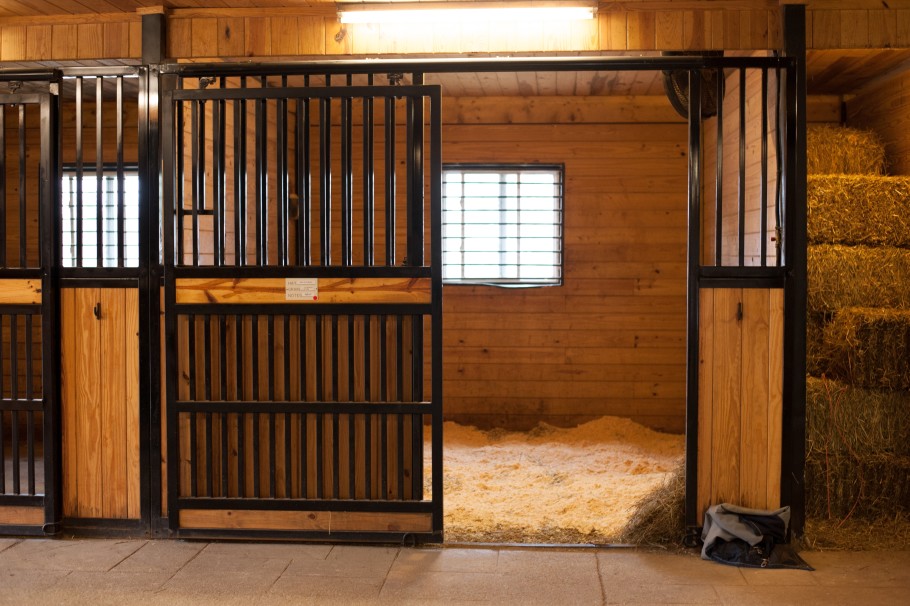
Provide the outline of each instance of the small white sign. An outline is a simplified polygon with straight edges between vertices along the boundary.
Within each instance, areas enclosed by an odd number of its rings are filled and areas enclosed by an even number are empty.
[[[303,301],[318,301],[318,278],[286,278],[285,283],[285,296],[286,300]]]

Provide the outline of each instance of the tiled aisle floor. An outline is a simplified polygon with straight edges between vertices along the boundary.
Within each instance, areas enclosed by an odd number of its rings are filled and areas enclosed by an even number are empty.
[[[245,604],[546,604],[796,604],[800,606],[841,604],[910,605],[910,552],[803,552],[803,557],[816,568],[816,572],[739,569],[702,561],[696,556],[623,549],[478,548],[434,547],[414,548],[288,544],[184,542],[180,541],[0,539],[0,604],[119,604]]]

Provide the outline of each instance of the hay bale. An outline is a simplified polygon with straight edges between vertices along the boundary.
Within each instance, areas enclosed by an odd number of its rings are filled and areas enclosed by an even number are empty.
[[[807,179],[807,232],[809,244],[834,244],[901,247],[910,249],[910,177],[854,176],[814,176]]]
[[[843,380],[855,386],[875,389],[910,390],[910,310],[896,310],[884,308],[846,308],[837,312],[824,331],[823,356],[827,359],[829,376]]]
[[[807,174],[863,174],[880,175],[884,173],[885,163],[885,153],[884,146],[878,136],[872,132],[825,124],[813,124],[807,128]]]
[[[620,542],[638,545],[662,545],[681,542],[686,533],[685,520],[685,495],[686,491],[685,464],[683,463],[668,475],[663,484],[636,503],[631,517],[619,535]]]
[[[806,368],[807,374],[813,377],[820,377],[828,370],[828,363],[824,346],[824,329],[830,319],[830,314],[819,313],[811,310],[807,313],[806,340]]]
[[[816,452],[806,458],[805,475],[806,499],[806,515],[810,517],[842,519],[846,517],[868,519],[910,510],[910,457],[884,454],[855,457],[843,454],[827,455]]]
[[[838,245],[814,245],[807,248],[808,309],[812,312],[829,312],[848,307],[884,307],[910,309],[910,250],[890,247],[845,246]]]
[[[807,456],[837,453],[876,454],[910,455],[910,392],[860,389],[831,379],[818,379],[809,377],[806,384],[806,435]]]

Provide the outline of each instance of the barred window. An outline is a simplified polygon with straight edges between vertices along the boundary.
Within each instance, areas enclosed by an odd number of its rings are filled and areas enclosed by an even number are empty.
[[[138,267],[139,194],[138,169],[132,168],[124,171],[122,185],[115,170],[104,170],[100,180],[94,169],[84,171],[80,180],[75,170],[64,169],[61,187],[61,227],[62,267]],[[100,218],[99,213],[99,186],[100,190]],[[99,234],[101,247],[99,252]]]
[[[443,278],[446,283],[468,283],[513,286],[558,285],[562,282],[563,167],[556,165],[465,165],[451,164],[443,168]]]

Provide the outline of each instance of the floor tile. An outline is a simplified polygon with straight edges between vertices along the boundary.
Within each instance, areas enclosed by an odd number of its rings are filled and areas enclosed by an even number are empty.
[[[106,571],[113,568],[145,545],[146,541],[128,540],[105,540],[97,539],[75,540],[43,539],[31,539],[20,542],[0,553],[0,567],[52,570]]]
[[[910,551],[893,551],[889,552],[808,552],[801,554],[807,562],[816,569],[813,576],[820,585],[830,586],[839,585],[857,585],[871,587],[904,587],[910,590]]]
[[[0,553],[20,542],[20,539],[0,538]]]
[[[401,550],[393,565],[392,570],[401,569],[413,569],[425,571],[466,572],[488,573],[497,571],[499,551],[491,549],[458,549],[436,548],[412,548]]]
[[[208,554],[226,555],[234,557],[246,557],[272,559],[325,559],[334,547],[328,544],[280,543],[253,543],[231,542],[218,542],[209,544],[204,551]]]
[[[746,581],[738,568],[703,560],[696,555],[616,550],[598,552],[597,557],[604,587],[607,592],[614,586],[632,582],[642,585],[657,584],[680,585],[745,585]]]
[[[604,600],[606,604],[696,604],[701,605],[720,604],[720,598],[712,585],[681,584],[671,584],[656,582],[644,583],[634,582],[616,584],[605,588],[604,593]]]
[[[283,597],[294,598],[301,597],[316,598],[320,597],[330,598],[339,602],[354,601],[374,601],[378,599],[384,581],[383,577],[373,578],[329,577],[319,576],[292,576],[282,575],[269,590],[267,595],[271,597]]]
[[[206,543],[169,540],[159,540],[157,541],[150,541],[116,566],[112,571],[117,572],[168,572],[172,574],[176,572],[188,562],[194,558],[206,547]]]
[[[503,578],[495,573],[423,571],[412,571],[393,568],[382,587],[380,597],[386,600],[426,599],[431,600],[477,602],[500,602]]]
[[[801,606],[854,606],[862,604],[875,604],[875,606],[905,606],[908,602],[906,591],[902,588],[864,588],[856,587],[788,586],[746,587],[720,586],[715,588],[722,604],[732,606],[765,606],[769,604]]]
[[[384,578],[389,571],[399,552],[398,548],[377,546],[350,546],[340,545],[333,548],[326,558],[320,560],[312,559],[294,559],[281,577],[316,576],[354,578]]]

